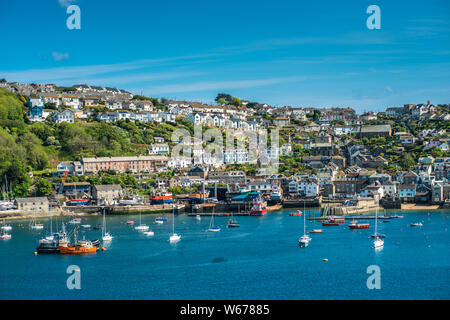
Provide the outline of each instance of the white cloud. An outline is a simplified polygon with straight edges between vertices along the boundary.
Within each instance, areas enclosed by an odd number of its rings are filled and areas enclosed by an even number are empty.
[[[69,6],[73,3],[77,1],[75,0],[58,0],[58,2],[61,6],[65,8]]]
[[[55,61],[60,61],[66,59],[67,59],[71,56],[67,53],[53,52],[52,51],[52,56]]]

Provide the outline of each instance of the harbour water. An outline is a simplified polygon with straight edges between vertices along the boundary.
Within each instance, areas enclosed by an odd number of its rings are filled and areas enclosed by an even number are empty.
[[[153,224],[155,216],[142,215],[142,223],[146,223],[156,234],[152,237],[145,236],[126,224],[127,220],[139,221],[139,216],[107,216],[107,229],[115,237],[105,250],[91,255],[64,256],[56,254],[35,255],[38,239],[44,235],[48,226],[47,218],[41,220],[45,225],[44,231],[30,231],[29,221],[19,220],[7,222],[13,227],[11,240],[0,240],[0,299],[450,299],[450,211],[423,211],[395,212],[405,217],[384,223],[379,219],[379,232],[386,235],[384,248],[374,251],[370,236],[374,231],[374,221],[370,219],[370,230],[349,230],[348,225],[323,227],[317,221],[315,227],[323,229],[323,234],[311,234],[312,240],[308,248],[300,248],[297,241],[303,232],[303,217],[289,216],[290,210],[269,214],[263,217],[238,217],[241,226],[237,228],[225,228],[229,217],[215,217],[215,224],[223,229],[219,232],[206,232],[211,221],[206,216],[200,221],[186,215],[175,216],[175,232],[182,236],[181,241],[174,244],[167,242],[172,229],[172,216],[168,215],[165,224]],[[69,274],[65,272],[69,265],[79,266],[81,276],[81,290],[68,290],[66,283]],[[381,289],[367,289],[367,268],[372,265],[379,265],[381,273]],[[102,223],[102,217],[83,217],[82,224],[89,224],[93,227]],[[84,233],[87,239],[101,238],[101,230],[91,230]],[[54,218],[53,230],[60,226],[62,219],[67,222],[69,218]],[[423,221],[423,227],[411,227],[410,222]],[[307,216],[318,214],[318,210],[307,210]],[[307,230],[312,229],[313,221],[307,221]]]

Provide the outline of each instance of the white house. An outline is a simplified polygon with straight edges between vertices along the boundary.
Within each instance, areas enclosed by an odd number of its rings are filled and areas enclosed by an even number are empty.
[[[230,150],[224,150],[223,153],[223,161],[225,164],[244,163],[248,162],[249,160],[249,153],[247,150],[243,149],[232,149]]]
[[[80,109],[82,108],[80,100],[77,96],[63,96],[61,100],[62,100],[62,104],[68,107],[75,109]]]
[[[189,121],[194,125],[201,125],[206,122],[207,116],[206,114],[202,113],[190,113],[192,114],[188,114],[185,118],[185,120]]]
[[[171,157],[168,162],[168,166],[173,169],[176,168],[181,169],[190,167],[192,164],[192,162],[190,158],[182,157]]]
[[[71,110],[67,109],[60,112],[53,112],[51,115],[52,120],[56,123],[68,122],[69,123],[74,123],[74,112]]]
[[[168,144],[151,144],[148,150],[149,154],[154,155],[169,155],[170,150]]]
[[[105,105],[108,109],[113,110],[122,109],[122,103],[123,102],[119,101],[113,100],[115,101],[107,101],[105,104]]]
[[[308,180],[303,180],[299,181],[295,180],[291,180],[288,185],[289,194],[290,193],[300,194],[307,197],[314,197],[318,195],[319,193],[319,185],[317,182],[310,180],[306,179]]]
[[[388,182],[385,183],[381,185],[383,186],[381,186],[385,195],[388,196],[393,197],[396,195],[397,191],[396,184]]]
[[[291,144],[283,144],[280,148],[280,153],[281,155],[292,156],[293,152],[292,154],[292,148]]]

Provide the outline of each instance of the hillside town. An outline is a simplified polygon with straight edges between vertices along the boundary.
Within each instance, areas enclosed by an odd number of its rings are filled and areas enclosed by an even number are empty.
[[[212,206],[216,210],[248,210],[257,197],[271,208],[312,206],[331,207],[334,214],[365,211],[375,208],[405,208],[409,204],[439,207],[450,207],[450,168],[449,135],[450,105],[444,104],[434,105],[430,102],[386,107],[385,111],[357,113],[351,107],[331,108],[276,106],[241,99],[225,94],[218,94],[214,104],[151,98],[118,89],[84,84],[62,87],[52,84],[22,84],[1,79],[2,94],[13,94],[22,105],[24,128],[30,127],[48,157],[47,163],[39,167],[27,166],[28,184],[9,176],[9,170],[2,171],[1,212],[47,212],[54,207],[73,208],[103,206],[138,206],[167,205],[160,197],[170,194],[170,200],[193,210],[200,204],[203,211]],[[85,140],[75,142],[77,129],[91,130],[95,124],[104,130],[117,130],[116,138],[100,139],[101,143],[108,143],[106,149],[100,151],[94,139],[88,147]],[[234,141],[231,146],[194,137],[194,128],[219,130],[224,139],[230,132]],[[188,139],[174,138],[172,134],[179,127],[190,133]],[[112,153],[122,134],[127,144],[125,153],[123,145]],[[218,154],[207,152],[207,144],[221,146]],[[278,133],[278,144],[266,139],[274,132]],[[176,146],[181,146],[185,152],[181,155],[173,153]],[[243,138],[243,145],[235,145],[234,138]],[[244,139],[253,135],[257,137],[254,142]],[[8,133],[15,136],[10,127]]]

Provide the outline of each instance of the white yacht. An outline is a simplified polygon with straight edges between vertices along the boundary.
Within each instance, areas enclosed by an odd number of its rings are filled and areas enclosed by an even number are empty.
[[[380,248],[384,246],[384,241],[379,235],[378,237],[377,229],[378,221],[377,216],[378,210],[376,210],[375,225],[375,239],[373,243],[375,249],[376,248]]]

